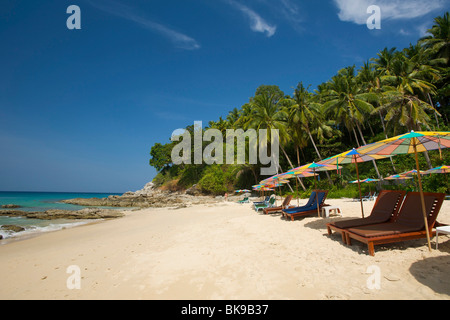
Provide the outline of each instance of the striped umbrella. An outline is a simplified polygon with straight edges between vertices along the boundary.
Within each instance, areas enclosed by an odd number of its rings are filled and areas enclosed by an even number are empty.
[[[331,157],[323,160],[318,163],[322,164],[335,165],[354,163],[356,167],[357,178],[356,182],[360,180],[359,175],[358,163],[374,160],[381,159],[389,156],[371,155],[361,154],[357,149],[353,148],[353,149]],[[360,183],[358,183],[359,194],[360,196],[360,201],[362,217],[364,218],[364,210]]]
[[[450,173],[450,166],[444,165],[438,167],[425,171],[424,175],[425,174],[443,173],[444,173],[446,181],[447,189],[449,188],[449,184],[448,180],[447,173]]]

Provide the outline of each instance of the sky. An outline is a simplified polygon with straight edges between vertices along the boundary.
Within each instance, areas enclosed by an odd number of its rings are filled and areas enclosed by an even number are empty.
[[[149,165],[150,149],[156,142],[167,143],[173,131],[201,121],[206,124],[247,103],[260,85],[277,85],[288,95],[300,81],[312,89],[331,78],[339,69],[352,65],[359,67],[385,47],[402,49],[417,42],[433,24],[433,19],[449,10],[449,0],[225,0],[61,0],[55,1],[1,0],[0,9],[0,191],[107,192],[121,193],[140,189],[156,175],[156,170]],[[366,11],[373,4],[381,9],[380,29],[368,29],[367,20],[375,13]],[[79,7],[79,16],[76,11],[67,10],[72,5]],[[81,29],[67,28],[78,23]]]

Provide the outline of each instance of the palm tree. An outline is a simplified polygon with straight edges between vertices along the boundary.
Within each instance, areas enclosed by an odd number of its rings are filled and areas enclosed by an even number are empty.
[[[365,121],[367,116],[373,111],[374,107],[368,101],[376,98],[375,94],[364,92],[359,84],[356,80],[354,74],[354,67],[350,67],[340,71],[338,75],[334,76],[328,84],[328,91],[326,95],[327,102],[323,106],[325,115],[330,116],[334,116],[334,118],[344,124],[349,131],[353,131],[357,145],[361,147],[355,128],[358,130],[362,143],[366,144],[361,128]]]
[[[434,19],[435,23],[432,28],[426,31],[431,35],[423,38],[419,42],[425,46],[425,47],[431,49],[435,58],[439,58],[444,59],[448,67],[450,64],[450,29],[449,12],[446,12],[442,17],[440,16]]]
[[[366,119],[374,109],[373,105],[367,101],[377,98],[373,93],[364,92],[356,79],[355,80],[354,71],[355,67],[353,66],[339,71],[338,75],[334,76],[330,82],[328,88],[327,101],[323,106],[325,114],[334,118],[344,124],[348,131],[353,131],[357,145],[361,147],[355,128],[358,130],[361,140],[365,146],[366,143],[361,128]],[[378,168],[374,160],[373,162],[374,167],[379,178],[381,178]]]
[[[380,72],[375,68],[375,64],[371,63],[368,61],[363,64],[359,71],[357,76],[357,80],[360,84],[362,89],[364,91],[372,94],[371,101],[376,108],[381,105],[383,97],[383,89],[381,85]],[[386,127],[382,111],[379,107],[376,112],[379,115],[383,131],[386,139],[388,138]],[[394,172],[397,172],[392,157],[390,159]],[[375,114],[375,111],[371,112]],[[367,123],[370,125],[370,122]]]
[[[270,130],[275,129],[279,131],[280,141],[280,146],[289,163],[292,164],[283,146],[289,139],[287,121],[288,115],[284,107],[282,109],[283,100],[276,99],[275,94],[266,92],[266,93],[259,94],[252,98],[249,103],[252,109],[251,111],[251,115],[245,124],[245,128],[252,128],[258,130],[267,128],[270,139]]]
[[[323,160],[315,141],[312,134],[315,133],[319,136],[319,140],[323,140],[324,136],[324,131],[328,133],[332,131],[331,127],[327,126],[321,113],[321,105],[312,100],[312,95],[308,90],[309,87],[305,88],[302,82],[300,82],[294,92],[294,97],[290,99],[289,114],[289,118],[291,126],[293,129],[293,137],[301,137],[303,133],[306,133],[314,148],[319,160]],[[329,181],[331,185],[333,184],[328,172],[326,172]]]

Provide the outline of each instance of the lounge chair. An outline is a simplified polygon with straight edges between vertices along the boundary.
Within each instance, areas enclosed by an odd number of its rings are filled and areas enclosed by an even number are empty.
[[[259,205],[255,205],[255,209],[258,213],[258,211],[266,208],[271,208],[275,206],[276,198],[276,196],[274,195],[272,195],[269,200],[268,203],[266,203]]]
[[[421,200],[419,192],[410,192],[407,195],[396,217],[392,218],[392,222],[350,228],[345,231],[347,245],[351,245],[351,238],[367,244],[370,256],[375,256],[374,245],[393,243],[409,240],[416,239],[426,238],[425,222],[423,217]],[[432,231],[436,223],[436,219],[445,197],[444,193],[424,193],[425,207],[428,227],[430,234],[430,238],[436,233]]]
[[[278,212],[282,211],[284,209],[290,208],[289,204],[292,199],[293,196],[292,195],[288,195],[284,200],[281,206],[269,208],[264,208],[263,210],[264,214],[266,214]]]
[[[320,211],[323,206],[327,206],[324,203],[328,193],[328,191],[320,190],[316,190],[312,192],[307,204],[304,206],[287,209],[282,210],[283,214],[286,219],[290,218],[293,222],[296,217],[302,217],[310,215],[316,213],[317,215],[318,210]]]
[[[268,203],[268,202],[270,198],[270,196],[266,196],[264,200],[262,201],[253,202],[253,206],[258,205],[265,204],[263,203]]]
[[[351,228],[387,222],[397,215],[406,193],[405,191],[386,190],[382,190],[377,198],[371,213],[369,217],[354,219],[337,221],[332,223],[328,223],[327,226],[328,234],[331,235],[333,230],[334,231],[341,234],[343,242],[346,243],[345,234],[344,230]]]
[[[238,203],[242,204],[243,203],[249,203],[249,197],[244,197],[244,199],[238,201]]]

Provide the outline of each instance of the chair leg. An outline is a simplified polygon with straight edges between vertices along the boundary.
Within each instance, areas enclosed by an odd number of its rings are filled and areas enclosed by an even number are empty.
[[[369,242],[368,245],[369,254],[370,256],[374,256],[375,255],[374,246],[373,242]]]
[[[344,231],[345,237],[345,243],[350,246],[352,243],[351,244],[351,239],[349,235],[345,232]]]

